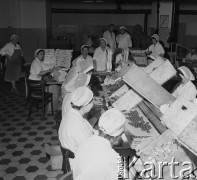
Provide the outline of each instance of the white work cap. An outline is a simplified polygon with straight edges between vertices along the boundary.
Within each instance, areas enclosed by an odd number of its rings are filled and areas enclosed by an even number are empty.
[[[79,107],[84,106],[90,103],[90,102],[93,98],[93,93],[88,87],[82,86],[84,87],[80,87],[75,90],[71,95],[71,101],[74,105]]]
[[[104,133],[109,135],[112,136],[118,136],[124,132],[125,117],[124,116],[120,111],[114,108],[108,110],[104,113],[103,113],[99,120],[99,127]]]
[[[100,42],[101,40],[105,41],[106,45],[107,44],[107,40],[104,38],[100,38]]]
[[[89,46],[87,45],[82,45],[81,48],[82,51],[83,49],[84,48],[89,48]]]
[[[124,26],[120,26],[119,30],[120,29],[122,29],[126,30],[128,29]]]
[[[159,36],[157,34],[153,34],[151,37],[151,39],[154,38],[158,43],[159,39]]]
[[[84,73],[80,73],[78,74],[65,85],[65,90],[68,92],[72,92],[76,89],[83,86],[87,86],[88,85],[90,81],[91,75],[89,75]]]
[[[12,36],[11,34],[10,41],[11,41],[15,38],[19,38],[19,36],[15,34],[13,34]]]
[[[192,81],[195,80],[193,73],[189,70],[190,69],[185,66],[182,66],[178,68],[183,74],[185,78],[186,78]]]
[[[36,49],[36,51],[34,53],[35,58],[38,54],[38,53],[42,51],[45,52],[44,49]]]

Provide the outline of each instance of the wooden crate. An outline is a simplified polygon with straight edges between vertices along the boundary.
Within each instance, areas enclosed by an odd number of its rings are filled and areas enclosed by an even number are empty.
[[[176,99],[176,100],[165,113],[161,118],[162,122],[177,135],[178,135],[188,126],[191,121],[197,117],[197,108],[195,104],[183,98],[180,97]]]
[[[162,64],[149,74],[149,76],[159,84],[161,85],[168,81],[171,78],[176,74],[176,71],[172,64],[171,64],[169,60],[167,60],[162,63]]]
[[[160,57],[159,57],[156,59],[145,68],[144,67],[144,72],[148,73],[146,74],[151,74],[154,70],[162,64],[163,64],[164,60]]]
[[[168,92],[150,77],[149,77],[147,73],[146,73],[138,67],[136,66],[132,66],[128,72],[123,76],[123,80],[142,96],[144,97],[149,101],[155,106],[159,108],[161,105],[166,104],[172,104],[175,100],[175,98]]]
[[[142,101],[142,97],[141,97],[132,90],[131,89],[127,92],[116,101],[112,104],[112,106],[120,110],[120,111],[123,110],[129,110],[136,106],[138,104]]]
[[[153,141],[147,146],[141,150],[140,154],[140,158],[145,162],[150,162],[154,165],[155,169],[155,174],[159,176],[159,171],[161,168],[162,163],[168,163],[168,165],[163,166],[163,177],[162,179],[167,180],[169,180],[173,179],[170,173],[171,169],[172,169],[169,163],[171,163],[174,157],[174,161],[179,163],[179,165],[175,165],[174,172],[176,176],[180,176],[175,179],[181,179],[180,174],[181,171],[187,167],[182,165],[184,164],[182,163],[189,162],[190,162],[194,170],[196,167],[196,165],[194,161],[196,157],[195,156],[195,155],[188,150],[177,140],[176,136],[171,130],[167,130],[161,135]],[[187,174],[189,173],[188,171]]]
[[[122,112],[125,116],[126,117],[125,130],[125,134],[132,149],[134,149],[137,151],[139,151],[148,144],[152,142],[154,139],[160,135],[158,131],[156,129],[150,122],[146,116],[144,114],[139,107],[135,107],[135,108],[128,110],[123,110]],[[143,128],[141,124],[141,123],[138,122],[140,121],[149,126],[149,128]],[[130,112],[134,113],[136,114],[129,115]],[[140,117],[141,119],[141,120],[139,119]]]
[[[180,140],[181,141],[196,154],[197,154],[197,106],[193,103],[183,98],[180,97],[176,99],[176,100],[170,107],[167,111],[162,117],[161,119],[165,124],[168,128],[172,130]]]

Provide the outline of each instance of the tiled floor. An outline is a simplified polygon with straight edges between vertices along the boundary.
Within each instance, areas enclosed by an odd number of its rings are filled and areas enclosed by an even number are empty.
[[[0,180],[33,180],[31,179],[40,180],[51,180],[56,179],[62,175],[62,171],[60,170],[52,171],[51,169],[50,160],[46,156],[45,151],[43,147],[44,143],[48,143],[52,145],[58,145],[58,140],[57,135],[55,127],[55,121],[53,116],[46,116],[47,118],[43,121],[40,116],[34,113],[31,120],[27,119],[28,110],[25,104],[25,89],[23,80],[17,82],[17,86],[20,91],[20,95],[16,95],[11,93],[9,84],[3,81],[1,76],[0,81]]]

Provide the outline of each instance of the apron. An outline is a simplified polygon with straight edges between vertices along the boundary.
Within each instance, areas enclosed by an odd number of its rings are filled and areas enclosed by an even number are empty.
[[[6,64],[5,81],[6,81],[10,82],[18,80],[21,76],[22,68],[22,64],[21,66],[22,61],[21,54],[21,50],[19,49],[15,49],[14,52],[10,58],[6,58]]]

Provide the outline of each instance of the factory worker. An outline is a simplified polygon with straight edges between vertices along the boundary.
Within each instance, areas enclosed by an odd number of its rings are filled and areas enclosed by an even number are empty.
[[[117,37],[116,39],[118,46],[118,48],[127,49],[127,50],[132,47],[132,43],[130,35],[126,32],[127,28],[125,26],[121,26],[120,29],[120,33]]]
[[[118,162],[119,154],[112,148],[120,138],[124,131],[125,118],[123,114],[119,110],[112,108],[103,113],[99,120],[99,135],[94,135],[90,138],[84,143],[80,146],[76,154],[74,163],[73,168],[73,176],[75,180],[118,180]],[[141,167],[136,168],[139,170]]]
[[[110,24],[108,28],[108,30],[106,30],[103,34],[103,38],[106,39],[108,47],[111,47],[109,48],[113,51],[111,52],[114,53],[116,46],[116,44],[115,35],[113,31],[114,31],[114,25],[112,24]]]
[[[51,73],[55,70],[53,69],[51,69],[47,70],[44,65],[43,60],[44,62],[45,51],[42,49],[37,49],[35,52],[35,58],[32,63],[31,65],[29,79],[32,80],[41,80],[43,75],[45,75],[49,73]]]
[[[65,88],[66,88],[65,91],[66,91],[65,95],[63,99],[62,108],[62,118],[67,110],[68,111],[69,108],[71,108],[71,103],[70,105],[71,99],[71,92],[74,92],[74,90],[80,87],[84,86],[88,86],[88,85],[90,81],[91,75],[83,73],[79,73],[81,74],[77,74],[75,78],[69,82]]]
[[[163,46],[160,44],[159,40],[159,36],[157,34],[153,34],[151,37],[152,43],[145,52],[148,57],[154,60],[155,59],[160,56],[164,56],[165,52]]]
[[[59,139],[61,144],[64,148],[68,149],[74,153],[77,151],[78,147],[82,144],[89,138],[93,135],[94,131],[92,127],[86,119],[84,119],[85,114],[89,112],[93,106],[93,93],[89,88],[85,87],[78,87],[71,95],[71,108],[67,111],[66,112],[62,118],[58,133],[59,135]]]
[[[80,68],[80,65],[84,64],[83,63],[88,61],[89,63],[93,65],[93,58],[92,57],[88,55],[89,49],[88,45],[82,45],[81,48],[81,55],[74,60],[72,64],[74,65],[72,66],[79,66]]]
[[[100,45],[97,49],[96,47],[93,57],[93,60],[96,72],[97,71],[105,71],[110,72],[112,68],[112,52],[110,48],[108,47],[107,46],[107,42],[104,38],[100,38]]]
[[[124,65],[125,64],[128,62],[129,51],[126,49],[120,49],[120,53],[117,54],[115,60],[115,67],[116,67],[115,69],[118,73],[120,70]]]
[[[19,39],[18,35],[15,35],[15,34],[10,37],[10,42],[5,45],[0,51],[0,53],[2,56],[6,56],[6,62],[5,60],[6,69],[5,73],[4,80],[11,83],[11,92],[18,94],[19,93],[16,87],[15,83],[20,77],[21,79],[22,68],[22,64],[23,54],[20,46],[18,43]]]
[[[74,91],[77,87],[81,87],[84,83],[82,82],[87,81],[84,79],[90,79],[93,69],[94,69],[93,64],[88,61],[84,61],[83,63],[82,61],[78,63],[81,65],[79,65],[73,66],[69,71],[61,87],[61,96],[63,100],[65,96],[65,95]],[[80,78],[81,82],[77,80],[76,82],[77,76]],[[88,74],[89,76],[86,77],[84,74]],[[82,73],[83,75],[78,76],[78,75]],[[74,86],[72,85],[75,84]]]
[[[192,48],[192,49],[186,56],[183,60],[183,62],[192,61],[196,61],[197,59],[197,50],[194,48]]]
[[[194,75],[192,73],[189,69],[190,68],[184,67],[186,66],[182,66],[180,67],[179,67],[177,72],[179,77],[181,78],[181,82],[176,88],[173,92],[172,95],[176,98],[178,98],[180,96],[190,101],[192,101],[196,98],[197,92],[195,85],[190,81],[194,81],[195,79]]]

